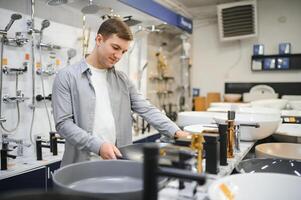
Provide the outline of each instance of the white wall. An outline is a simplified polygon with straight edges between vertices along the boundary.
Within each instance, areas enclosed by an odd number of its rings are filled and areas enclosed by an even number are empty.
[[[290,42],[292,45],[292,53],[301,53],[301,0],[257,0],[258,11],[259,35],[255,38],[240,41],[224,42],[219,41],[217,25],[216,21],[194,21],[193,44],[193,57],[192,80],[192,87],[201,88],[201,95],[206,95],[207,92],[214,91],[224,93],[224,82],[230,82],[294,82],[301,81],[301,71],[261,72],[252,72],[250,66],[253,44],[258,43],[264,44],[265,50],[265,54],[278,54],[278,44],[282,42]],[[285,19],[284,23],[281,19]]]
[[[55,55],[55,59],[50,59],[50,51],[42,51],[42,67],[54,62],[57,59],[60,60],[61,65],[56,65],[56,70],[58,70],[66,65],[67,57],[67,50],[74,47],[77,51],[77,56],[71,60],[71,63],[78,62],[81,58],[81,43],[79,39],[82,34],[82,30],[74,27],[50,21],[50,26],[44,30],[43,43],[49,43],[59,45],[63,48],[60,50],[54,50]],[[32,91],[31,59],[30,58],[28,71],[21,75],[19,75],[19,89],[21,89],[24,96],[30,99],[20,103],[21,122],[17,130],[11,133],[11,137],[22,138],[29,142],[30,123],[32,118],[32,110],[30,107],[31,103]],[[31,41],[22,47],[16,47],[4,46],[4,50],[3,57],[7,59],[8,63],[7,67],[21,68],[24,61],[25,53],[29,53],[31,58]],[[36,102],[36,106],[35,119],[33,129],[33,135],[41,135],[47,137],[50,130],[44,105],[42,102]],[[16,104],[8,104],[2,103],[2,117],[5,117],[7,121],[2,124],[8,129],[12,129],[17,124],[17,113]],[[22,18],[14,23],[8,33],[8,37],[14,37],[16,32],[23,32],[23,36],[30,39],[31,37],[26,33],[27,29],[26,21],[30,20],[30,16],[22,14]],[[3,74],[3,84],[2,89],[3,95],[15,96],[15,75],[9,75]],[[4,9],[0,9],[0,28],[3,29],[10,19],[11,14],[16,12]],[[51,93],[54,76],[47,77],[44,77],[45,95],[47,96]],[[36,95],[42,94],[41,76],[36,75],[35,82],[36,80]],[[95,33],[92,32],[89,46],[89,50],[93,49]],[[35,52],[35,58],[36,62],[40,62],[40,52],[36,47]],[[36,28],[39,30],[42,19],[38,18],[35,18]],[[51,129],[55,130],[52,116],[50,113],[51,125]],[[49,100],[47,103],[47,108],[51,111]],[[38,34],[35,38],[35,44],[38,40]],[[0,133],[5,132],[3,129]]]
[[[61,64],[55,67],[58,70],[66,65],[67,57],[67,50],[74,47],[77,51],[77,56],[71,60],[71,64],[79,61],[82,57],[82,51],[81,42],[79,39],[82,35],[82,29],[67,25],[50,21],[50,26],[44,30],[43,42],[59,45],[63,48],[60,50],[55,50],[56,58],[60,60]],[[32,89],[31,63],[29,63],[29,68],[27,72],[19,76],[19,87],[26,97],[30,99],[20,103],[21,122],[17,130],[11,133],[11,137],[25,139],[25,141],[29,142],[29,136],[30,124],[32,117],[31,101]],[[147,42],[146,38],[140,38],[142,44],[134,46],[133,52],[130,56],[126,54],[116,66],[117,69],[128,73],[130,77],[137,73],[139,62],[136,60],[141,57],[142,61],[146,60],[146,49]],[[4,46],[4,58],[8,59],[8,67],[21,68],[24,61],[25,53],[31,53],[31,43],[27,43],[24,47],[14,47]],[[33,130],[33,135],[41,135],[48,139],[50,129],[43,102],[37,102],[36,107],[35,118]],[[17,116],[16,104],[6,104],[2,103],[2,114],[6,119],[7,121],[3,123],[6,128],[10,129],[16,126]],[[8,37],[14,37],[16,31],[23,32],[25,37],[30,39],[30,37],[26,32],[27,28],[26,23],[31,17],[22,13],[22,19],[15,22],[9,31]],[[3,94],[9,94],[9,96],[15,96],[15,75],[3,75]],[[0,8],[0,29],[3,29],[9,21],[11,14],[17,12]],[[54,76],[44,78],[46,96],[51,93]],[[44,66],[54,61],[49,58],[49,51],[42,51],[42,65]],[[36,75],[36,94],[42,94],[42,86],[40,76]],[[92,30],[89,43],[89,53],[94,47],[94,40],[96,33]],[[146,73],[145,71],[142,86],[143,93],[146,94]],[[38,18],[35,19],[36,28],[39,30],[42,19]],[[37,62],[39,62],[39,51],[36,49],[35,57]],[[54,130],[53,117],[51,113],[51,129]],[[47,101],[47,108],[51,111],[50,101]],[[0,134],[6,132],[0,128]],[[140,57],[137,55],[142,51]],[[137,84],[137,79],[133,82]],[[136,49],[140,47],[140,51]],[[128,64],[132,65],[129,68]],[[37,42],[38,38],[34,40]]]

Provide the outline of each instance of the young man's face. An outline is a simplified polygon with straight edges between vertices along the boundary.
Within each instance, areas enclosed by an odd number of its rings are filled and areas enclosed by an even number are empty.
[[[130,41],[120,38],[115,34],[112,35],[106,38],[105,39],[102,35],[98,34],[96,38],[97,52],[98,62],[102,68],[108,69],[113,67],[122,57],[124,53],[128,50],[130,43]]]

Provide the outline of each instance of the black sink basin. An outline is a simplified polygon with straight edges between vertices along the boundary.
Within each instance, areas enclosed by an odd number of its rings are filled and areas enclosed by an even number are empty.
[[[236,170],[241,173],[259,173],[257,172],[264,173],[277,173],[288,174],[292,175],[299,176],[301,177],[301,162],[299,161],[282,159],[262,158],[256,158],[254,159],[249,159],[241,161],[238,165],[237,164]]]

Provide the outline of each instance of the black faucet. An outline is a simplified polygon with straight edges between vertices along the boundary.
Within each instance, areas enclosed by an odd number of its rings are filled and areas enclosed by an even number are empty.
[[[47,141],[43,141],[39,135],[36,139],[36,152],[37,160],[43,160],[42,153],[42,148],[49,148],[52,153],[54,156],[58,154],[57,149],[57,139],[54,137],[52,137],[51,142],[50,140],[49,145],[45,144],[47,143]]]
[[[4,140],[3,142],[2,140],[2,149],[0,150],[1,152],[1,170],[7,170],[7,159],[8,157],[11,158],[15,159],[16,157],[17,156],[8,154],[8,151],[12,151],[8,149],[8,144],[9,144],[8,142]]]
[[[63,144],[65,144],[65,140],[64,142],[63,138],[57,136],[56,133],[57,132],[49,132],[49,135],[50,139],[49,137],[50,145],[50,152],[51,152],[55,155],[57,155],[58,150],[57,145],[58,143]]]
[[[191,173],[190,171],[181,169],[170,168],[159,166],[158,160],[159,158],[159,150],[157,146],[150,144],[145,146],[143,150],[144,155],[143,170],[144,175],[143,184],[143,199],[146,200],[157,200],[158,198],[158,184],[157,180],[158,176],[161,176],[178,178],[186,180],[193,180],[197,181],[199,185],[201,185],[205,184],[206,180],[206,179],[205,175],[201,175],[196,173]]]
[[[145,121],[147,120],[143,119],[142,120],[142,133],[143,135],[146,131],[147,129],[147,132],[150,132],[150,124]]]

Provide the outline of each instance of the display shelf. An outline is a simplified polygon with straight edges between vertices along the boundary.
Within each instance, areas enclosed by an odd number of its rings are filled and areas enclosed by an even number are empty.
[[[251,70],[254,71],[278,71],[297,70],[301,70],[301,54],[285,54],[279,55],[281,54],[278,54],[274,55],[253,55],[251,58]]]
[[[148,78],[153,81],[165,81],[174,80],[176,79],[172,76],[165,76],[161,77],[157,76],[153,76]]]

